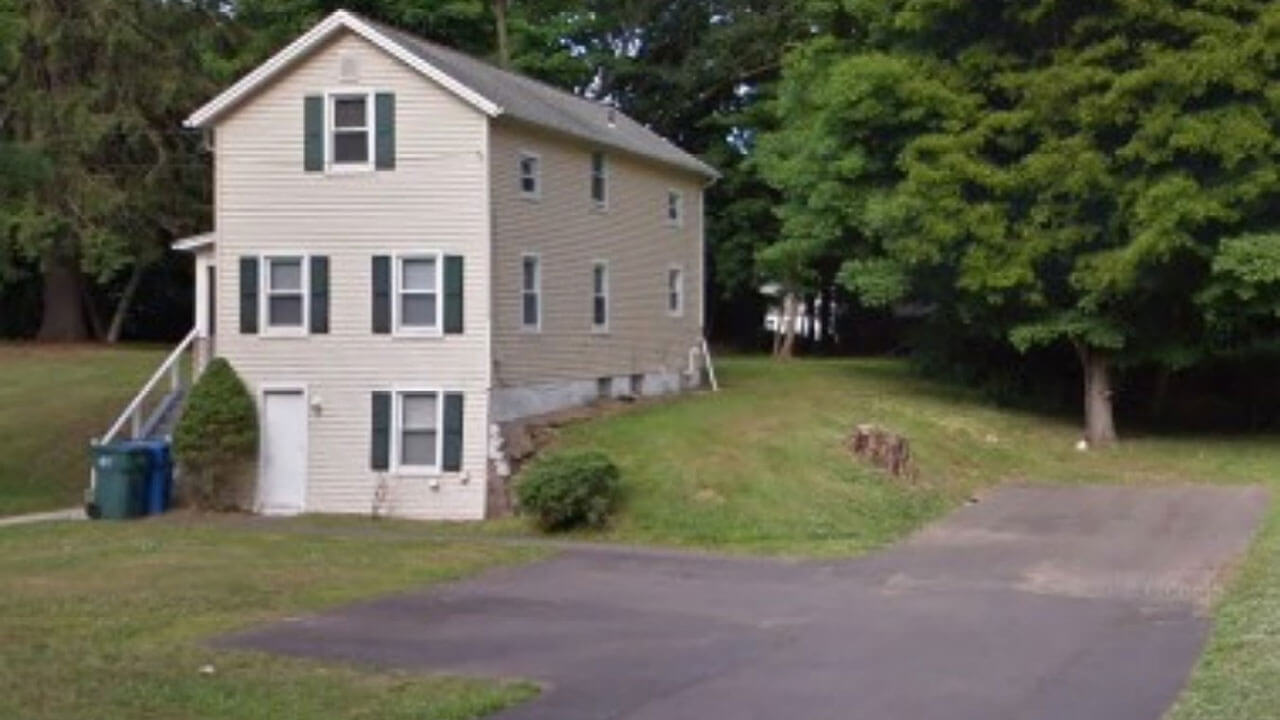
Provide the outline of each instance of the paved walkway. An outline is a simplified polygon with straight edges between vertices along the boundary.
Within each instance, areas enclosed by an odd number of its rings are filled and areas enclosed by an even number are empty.
[[[500,570],[445,587],[401,594],[221,638],[220,645],[457,673],[531,678],[546,685],[539,699],[499,715],[506,720],[702,720],[713,718],[776,720],[976,720],[1021,719],[1158,720],[1177,694],[1200,650],[1208,628],[1204,614],[1224,568],[1244,550],[1265,509],[1266,493],[1256,488],[1082,488],[1006,488],[957,511],[899,546],[852,561],[804,563],[592,548],[572,550],[541,564]]]
[[[78,507],[55,511],[9,516],[0,516],[0,527],[19,525],[42,522],[56,521],[85,520],[87,517],[83,508]]]

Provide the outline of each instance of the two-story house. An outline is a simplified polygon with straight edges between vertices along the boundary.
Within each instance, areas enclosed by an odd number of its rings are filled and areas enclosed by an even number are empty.
[[[227,358],[259,399],[262,434],[256,505],[263,512],[381,513],[420,518],[480,518],[486,512],[486,487],[502,462],[499,424],[612,395],[667,393],[691,386],[701,376],[703,309],[703,191],[716,172],[622,113],[342,10],[334,13],[190,116],[187,126],[204,129],[214,156],[214,230],[174,244],[196,255],[196,331],[202,350]]]

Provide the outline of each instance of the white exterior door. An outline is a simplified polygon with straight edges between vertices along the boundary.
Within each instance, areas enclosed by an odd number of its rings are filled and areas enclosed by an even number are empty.
[[[307,412],[305,394],[299,390],[266,390],[263,395],[262,431],[259,475],[256,506],[258,511],[265,514],[284,515],[301,513],[304,508],[307,478]]]

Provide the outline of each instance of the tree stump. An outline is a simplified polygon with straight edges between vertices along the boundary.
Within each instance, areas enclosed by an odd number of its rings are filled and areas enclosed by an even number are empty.
[[[848,442],[848,446],[853,455],[889,473],[895,477],[910,480],[916,479],[917,472],[911,457],[909,440],[905,437],[871,424],[861,424],[856,426]]]

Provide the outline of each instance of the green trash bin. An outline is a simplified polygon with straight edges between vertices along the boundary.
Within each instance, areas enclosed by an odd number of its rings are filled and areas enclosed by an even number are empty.
[[[96,517],[111,519],[122,519],[138,517],[146,513],[146,491],[149,466],[147,453],[144,449],[117,444],[92,447],[93,461],[96,474],[96,482],[93,495],[93,508]]]

